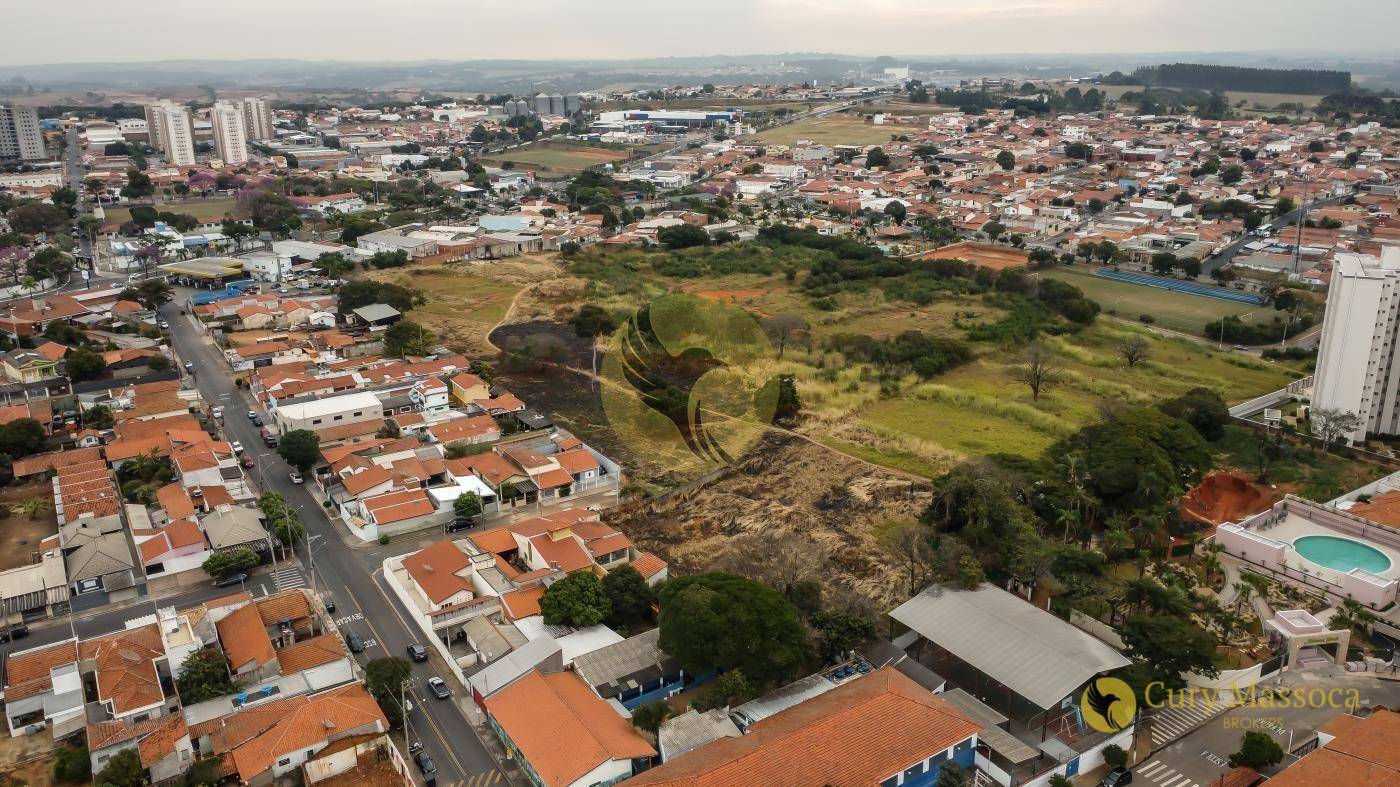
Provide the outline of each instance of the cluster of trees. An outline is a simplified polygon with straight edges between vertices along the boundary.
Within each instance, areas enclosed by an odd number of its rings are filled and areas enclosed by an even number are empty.
[[[577,572],[549,586],[539,602],[545,624],[584,627],[605,623],[611,627],[629,629],[652,621],[652,608],[656,601],[655,593],[633,566],[625,565],[607,573],[601,580],[591,572]]]
[[[1103,80],[1106,84],[1134,84],[1192,88],[1203,90],[1265,92],[1299,94],[1346,94],[1352,91],[1351,73],[1347,71],[1310,69],[1279,69],[1183,63],[1139,67],[1128,77],[1111,75]]]
[[[1183,275],[1189,278],[1195,278],[1199,276],[1202,270],[1202,264],[1200,260],[1192,257],[1180,257],[1170,252],[1158,252],[1152,256],[1150,263],[1153,271],[1161,275],[1169,275],[1179,269]]]
[[[927,335],[919,331],[907,331],[893,338],[883,339],[864,334],[839,334],[831,336],[826,342],[826,349],[843,354],[848,359],[873,364],[879,368],[882,375],[895,377],[911,371],[925,379],[934,377],[971,360],[973,356],[971,347],[966,343],[956,339]]]
[[[283,496],[275,492],[266,492],[258,500],[259,509],[263,512],[268,527],[284,545],[293,545],[304,536],[304,528],[300,521],[296,510],[289,505]]]
[[[420,291],[398,284],[368,280],[357,280],[346,283],[337,289],[337,312],[342,315],[350,314],[355,309],[378,303],[384,303],[401,312],[407,312],[427,302],[426,298]]]

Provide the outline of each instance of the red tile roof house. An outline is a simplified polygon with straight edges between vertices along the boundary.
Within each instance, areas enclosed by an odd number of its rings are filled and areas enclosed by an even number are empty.
[[[749,725],[740,737],[722,737],[636,776],[630,784],[675,787],[734,787],[763,784],[817,787],[836,785],[893,787],[900,784],[933,784],[942,765],[951,760],[968,769],[973,766],[981,725],[894,668],[887,667],[847,682],[823,694]]]
[[[485,700],[488,724],[535,785],[566,787],[613,783],[634,776],[657,751],[618,713],[572,672],[561,672],[544,675],[535,670]],[[781,784],[777,781],[750,781],[745,784]]]

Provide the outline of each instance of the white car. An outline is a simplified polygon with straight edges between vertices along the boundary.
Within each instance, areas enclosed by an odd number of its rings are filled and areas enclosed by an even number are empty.
[[[251,420],[258,414],[253,410],[249,409],[246,414],[247,418]]]
[[[237,454],[243,454],[244,449],[241,443],[237,441],[230,442],[230,444],[233,451]]]
[[[216,419],[222,419],[224,415],[224,406],[214,406],[211,411],[212,417]]]
[[[158,324],[162,330],[167,330],[171,327],[168,322],[164,320],[160,320]]]
[[[296,471],[292,471],[289,476],[292,483],[300,485],[300,484],[304,484],[304,477],[300,472]]]

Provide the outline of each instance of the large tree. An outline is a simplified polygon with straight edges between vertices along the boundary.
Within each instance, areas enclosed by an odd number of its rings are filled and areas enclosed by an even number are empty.
[[[383,345],[384,355],[396,358],[403,358],[409,356],[422,356],[429,355],[437,345],[437,334],[410,320],[400,320],[389,327],[383,334]]]
[[[1133,615],[1128,617],[1119,632],[1126,646],[1125,653],[1139,663],[1136,675],[1144,680],[1136,681],[1139,691],[1150,681],[1161,681],[1169,690],[1185,687],[1185,673],[1192,672],[1212,678],[1219,674],[1216,662],[1216,637],[1200,627],[1176,617],[1167,615]]]
[[[181,702],[186,705],[197,703],[234,693],[237,687],[231,677],[229,657],[222,650],[210,647],[199,650],[187,657],[181,666],[177,678],[177,686]]]
[[[610,610],[608,621],[610,625],[632,626],[650,620],[655,593],[638,571],[629,564],[617,568],[609,572],[602,580],[602,589],[609,602]]]
[[[375,698],[392,727],[399,728],[403,725],[404,714],[402,705],[403,693],[403,683],[412,675],[412,666],[407,660],[396,657],[380,657],[367,662],[365,669],[364,685],[369,694]]]
[[[539,602],[544,622],[548,625],[566,625],[576,627],[593,626],[603,622],[611,612],[610,603],[597,576],[588,571],[580,571],[550,585]]]
[[[796,609],[781,593],[746,578],[727,573],[707,573],[671,579],[661,590],[660,645],[693,674],[702,674],[721,668],[738,668],[760,684],[769,685],[793,676],[807,664],[810,646]]]
[[[12,460],[38,453],[44,448],[47,438],[44,428],[35,419],[21,418],[0,426],[0,453],[8,457]]]
[[[319,435],[313,431],[300,429],[291,431],[282,436],[278,443],[277,450],[279,454],[283,459],[303,473],[307,472],[315,463],[319,456]]]
[[[259,564],[260,560],[257,554],[248,548],[241,548],[230,552],[217,552],[213,554],[202,564],[202,568],[211,576],[217,579],[222,579],[240,572],[246,572]]]
[[[1229,756],[1229,762],[1232,767],[1248,767],[1256,770],[1277,764],[1282,761],[1284,754],[1282,747],[1266,733],[1251,730],[1244,733],[1239,750]]]
[[[69,353],[65,362],[68,375],[73,382],[81,382],[97,379],[106,371],[107,365],[105,360],[97,353],[84,347],[80,347]]]

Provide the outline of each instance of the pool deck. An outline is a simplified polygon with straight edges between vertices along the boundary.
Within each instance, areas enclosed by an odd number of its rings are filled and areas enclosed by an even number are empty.
[[[1328,536],[1359,541],[1384,554],[1392,562],[1387,570],[1374,573],[1384,579],[1400,579],[1400,552],[1381,543],[1334,530],[1290,511],[1281,523],[1259,532],[1259,535],[1291,545],[1296,538],[1309,535]],[[1285,562],[1289,566],[1323,578],[1331,582],[1340,583],[1343,572],[1328,568],[1304,559],[1291,547],[1286,553]]]

